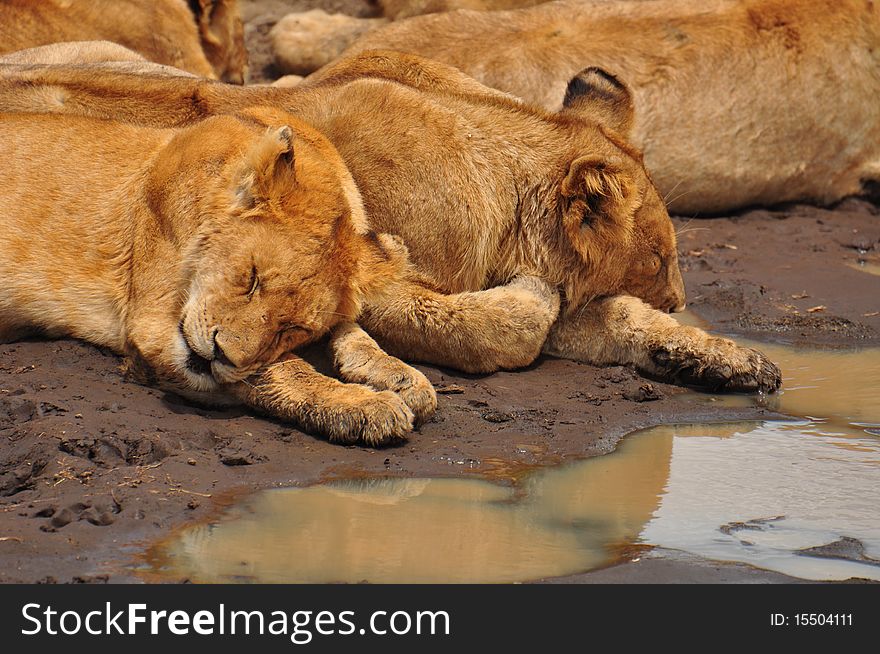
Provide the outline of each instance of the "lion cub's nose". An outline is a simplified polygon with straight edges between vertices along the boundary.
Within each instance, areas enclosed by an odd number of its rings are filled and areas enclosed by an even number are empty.
[[[213,360],[219,363],[233,368],[237,367],[230,359],[224,351],[220,344],[218,343],[217,338],[219,331],[214,333],[213,342]]]

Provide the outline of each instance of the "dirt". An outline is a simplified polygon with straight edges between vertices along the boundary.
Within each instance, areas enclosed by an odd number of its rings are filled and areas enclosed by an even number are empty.
[[[822,558],[826,558],[853,561],[876,566],[880,566],[880,560],[870,557],[866,553],[864,544],[856,538],[848,537],[843,537],[838,540],[828,544],[814,547],[806,548],[798,551],[798,555]]]
[[[755,568],[746,564],[712,561],[686,553],[660,548],[628,557],[624,563],[580,574],[541,580],[537,583],[554,584],[653,584],[659,583],[702,584],[736,583],[741,584],[796,584],[815,583],[775,572]],[[856,584],[861,580],[853,580]]]
[[[747,211],[733,217],[713,219],[675,220],[680,227],[679,250],[691,309],[724,331],[792,342],[827,343],[851,342],[876,343],[880,334],[880,276],[866,271],[880,261],[880,208],[866,201],[850,198],[831,210],[802,205]]]
[[[238,410],[210,411],[126,379],[118,356],[75,341],[32,341],[0,346],[0,582],[109,582],[138,580],[134,567],[144,545],[189,522],[203,519],[238,495],[251,490],[360,475],[480,475],[503,482],[537,466],[610,452],[625,433],[654,424],[760,417],[764,410],[713,407],[687,400],[684,390],[642,378],[624,366],[601,369],[569,361],[542,359],[526,370],[477,377],[421,366],[439,391],[439,411],[403,446],[380,450],[333,445],[286,425]],[[845,345],[875,343],[880,339],[880,277],[848,266],[860,260],[875,264],[880,258],[880,209],[864,201],[849,200],[830,210],[800,205],[712,219],[676,219],[690,307],[720,331],[762,339]],[[312,2],[243,2],[252,54],[252,82],[272,76],[264,34],[285,11],[312,8]],[[374,12],[367,2],[340,0],[321,7],[362,15]]]

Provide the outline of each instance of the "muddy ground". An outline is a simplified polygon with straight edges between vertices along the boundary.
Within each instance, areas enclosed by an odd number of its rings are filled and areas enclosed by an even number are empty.
[[[280,423],[238,411],[210,411],[125,379],[118,357],[80,342],[32,342],[0,345],[0,582],[94,582],[139,580],[133,569],[144,546],[187,522],[206,518],[238,495],[252,490],[357,475],[482,475],[504,482],[537,466],[609,452],[626,432],[659,423],[709,421],[767,415],[763,409],[710,408],[688,399],[683,390],[648,380],[623,367],[600,369],[568,361],[545,359],[522,371],[475,378],[432,367],[421,367],[440,392],[438,414],[403,446],[379,450],[334,445]],[[719,331],[761,339],[848,346],[880,343],[880,277],[858,269],[859,262],[880,265],[880,207],[853,198],[830,210],[800,205],[709,219],[675,218],[681,232],[679,250],[691,308]],[[674,561],[647,561],[575,577],[572,581],[780,581],[786,578],[740,566]],[[252,80],[271,78],[264,35],[286,8],[309,9],[311,2],[243,2],[252,55]],[[368,4],[351,0],[320,5],[361,15],[371,11]]]

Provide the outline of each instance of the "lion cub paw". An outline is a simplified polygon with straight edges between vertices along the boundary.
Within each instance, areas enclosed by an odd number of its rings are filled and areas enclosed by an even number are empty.
[[[551,314],[554,320],[559,311],[560,305],[560,298],[559,293],[552,285],[540,278],[528,275],[517,276],[505,286],[501,288],[511,291],[515,294],[518,291],[526,292],[528,301],[535,303],[543,308],[547,314]],[[521,295],[517,297],[525,299]]]
[[[423,373],[393,357],[385,355],[380,358],[372,358],[361,361],[359,366],[354,361],[340,367],[340,376],[347,381],[365,384],[378,390],[390,391],[398,395],[414,414],[416,427],[421,425],[433,415],[437,406],[436,393],[431,383]]]
[[[677,348],[666,346],[659,346],[651,352],[651,359],[663,376],[675,382],[714,391],[741,392],[773,392],[779,388],[782,382],[782,376],[779,368],[758,350],[740,346],[728,339],[713,337],[706,340],[702,347]]]
[[[363,384],[380,391],[391,391],[397,394],[414,414],[416,427],[421,424],[433,415],[437,405],[436,394],[430,382],[424,374],[395,357],[391,356],[384,352],[372,338],[356,324],[350,323],[338,326],[335,330],[331,342],[335,363],[341,377],[346,382]]]
[[[477,374],[494,372],[498,370],[512,370],[530,365],[539,355],[551,328],[558,316],[560,304],[559,293],[551,285],[536,277],[520,276],[505,285],[494,287],[478,292],[462,294],[459,311],[464,314],[472,336],[468,348],[464,350],[469,356],[455,361],[455,367],[463,371]]]
[[[384,388],[397,394],[412,411],[415,418],[415,427],[419,426],[433,416],[437,407],[437,399],[435,390],[429,380],[419,371],[406,365],[401,362],[402,369],[383,376],[381,383],[372,383],[378,388]]]
[[[403,441],[413,429],[415,417],[405,402],[396,394],[390,391],[375,392],[362,387],[354,387],[362,389],[357,398],[352,398],[343,405],[335,407],[331,415],[327,417],[327,423],[324,430],[330,441],[348,444],[361,443],[371,446],[381,446]]]

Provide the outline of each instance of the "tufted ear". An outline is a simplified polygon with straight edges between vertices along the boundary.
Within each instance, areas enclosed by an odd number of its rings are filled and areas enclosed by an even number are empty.
[[[630,133],[634,120],[634,104],[631,92],[618,78],[600,68],[591,67],[583,70],[568,83],[563,103],[563,111],[578,112],[587,116],[625,136]]]
[[[637,200],[635,185],[631,175],[608,160],[593,156],[583,156],[573,161],[562,183],[560,191],[570,210],[575,213],[575,219],[580,221],[579,227],[590,227],[597,230],[606,230],[610,227],[616,230],[621,230],[620,235],[628,238],[632,230]]]
[[[235,181],[235,196],[239,208],[251,208],[257,203],[270,197],[276,181],[285,170],[292,175],[294,168],[293,130],[287,125],[275,128],[270,128],[255,141],[245,153]]]

